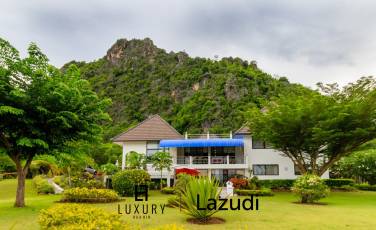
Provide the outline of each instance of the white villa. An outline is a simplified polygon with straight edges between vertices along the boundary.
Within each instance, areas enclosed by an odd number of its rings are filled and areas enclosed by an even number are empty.
[[[292,161],[280,152],[270,148],[265,142],[253,139],[248,127],[244,126],[235,132],[227,135],[219,134],[188,134],[182,135],[163,119],[158,115],[154,115],[145,120],[134,127],[124,132],[113,138],[113,142],[122,145],[123,149],[122,160],[122,169],[125,169],[125,165],[126,154],[131,151],[135,151],[149,156],[158,151],[165,151],[170,153],[173,159],[173,168],[169,173],[167,170],[163,172],[163,178],[167,178],[167,183],[169,186],[175,177],[174,170],[181,168],[186,168],[197,169],[201,175],[215,177],[221,182],[225,182],[232,177],[236,175],[241,175],[247,177],[256,176],[260,179],[294,179],[300,174]],[[153,179],[160,179],[160,173],[154,170],[151,165],[147,165],[147,170]],[[322,177],[329,178],[328,170]]]

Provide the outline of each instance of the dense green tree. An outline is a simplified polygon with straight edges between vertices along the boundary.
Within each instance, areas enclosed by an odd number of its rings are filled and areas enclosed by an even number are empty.
[[[138,153],[134,151],[131,151],[127,153],[126,158],[126,164],[127,168],[134,169],[146,169],[146,159],[144,154]]]
[[[334,176],[338,177],[347,178],[353,178],[359,182],[363,182],[365,181],[372,185],[376,183],[376,141],[373,141],[346,157],[345,157],[336,163],[334,168],[332,168],[331,172]]]
[[[152,155],[152,163],[153,167],[161,173],[160,176],[160,186],[161,190],[163,188],[162,179],[162,175],[163,169],[167,169],[165,170],[170,171],[173,163],[170,153],[166,152],[157,152]]]
[[[341,90],[337,85],[325,85],[320,84],[321,93],[306,90],[302,90],[298,93],[294,93],[286,94],[267,103],[262,110],[254,109],[250,112],[248,120],[251,129],[254,136],[263,140],[282,152],[288,157],[298,166],[302,173],[310,172],[320,176],[332,166],[332,165],[343,157],[350,154],[357,148],[363,144],[375,138],[376,134],[376,82],[374,78],[370,77],[363,77],[355,83],[348,85]]]
[[[28,49],[28,56],[22,60],[19,56],[19,52],[6,41],[0,38],[0,148],[13,160],[16,165],[18,181],[15,206],[20,207],[24,206],[25,177],[33,158],[37,154],[49,153],[56,149],[63,148],[66,142],[84,139],[92,139],[102,132],[100,123],[110,119],[105,111],[111,102],[107,99],[102,100],[92,91],[89,83],[81,79],[79,71],[76,66],[70,66],[63,74],[57,69],[48,64],[48,59],[35,44],[31,44]]]

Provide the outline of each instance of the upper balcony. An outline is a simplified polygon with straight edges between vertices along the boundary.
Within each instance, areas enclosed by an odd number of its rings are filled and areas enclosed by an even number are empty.
[[[184,138],[187,139],[232,139],[233,137],[233,135],[231,131],[229,134],[213,134],[208,132],[205,134],[190,134],[186,132],[185,131]]]

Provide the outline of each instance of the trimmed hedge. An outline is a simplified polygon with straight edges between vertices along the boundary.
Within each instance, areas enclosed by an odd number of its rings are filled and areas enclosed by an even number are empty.
[[[355,184],[354,187],[360,190],[371,191],[376,191],[376,185],[362,184]]]
[[[145,170],[141,170],[135,169],[133,170],[127,170],[121,171],[112,176],[112,185],[114,190],[118,192],[121,196],[133,196],[134,194],[134,186],[137,185],[147,185],[151,182],[150,176]]]
[[[48,183],[47,179],[39,175],[33,178],[33,185],[36,187],[38,195],[39,194],[54,194],[54,190],[52,185]]]
[[[259,180],[260,186],[272,189],[285,189],[289,190],[293,185],[295,180],[293,179],[271,179],[269,180]]]
[[[119,199],[118,195],[115,191],[107,189],[98,189],[78,188],[71,188],[73,189],[68,189],[64,191],[62,200],[61,201],[65,202],[69,202],[88,203],[86,202],[95,203],[104,203],[116,201]]]
[[[261,196],[272,196],[274,195],[270,189],[253,190],[240,189],[236,189],[235,192],[237,195],[242,196],[248,196],[252,195]]]
[[[175,189],[172,187],[166,187],[162,189],[161,192],[165,194],[174,194],[175,193]]]
[[[127,224],[121,220],[121,216],[114,213],[110,213],[104,210],[84,205],[74,204],[59,204],[51,207],[45,210],[41,210],[38,219],[38,221],[42,230],[53,229],[66,230],[70,229],[81,230],[86,230],[107,229],[111,230],[120,229],[130,229],[130,226],[127,226]]]
[[[353,186],[355,184],[353,179],[323,179],[324,183],[331,188],[338,188],[344,186]]]

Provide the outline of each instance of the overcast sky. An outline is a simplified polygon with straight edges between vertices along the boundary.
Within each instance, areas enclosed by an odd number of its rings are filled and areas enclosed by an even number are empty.
[[[189,55],[213,58],[217,54],[220,58],[226,56],[236,56],[249,60],[256,60],[260,68],[273,75],[286,76],[292,82],[298,82],[308,86],[313,86],[318,82],[332,83],[337,82],[342,85],[363,76],[376,75],[376,1],[317,1],[250,1],[191,0],[147,1],[138,0],[130,1],[91,1],[66,0],[62,1],[44,0],[4,0],[0,7],[0,37],[5,38],[23,53],[31,41],[36,42],[48,56],[52,64],[59,67],[70,60],[79,60],[90,61],[104,56],[109,47],[119,38],[141,38],[150,37],[157,46],[166,50],[180,51],[185,50]]]

